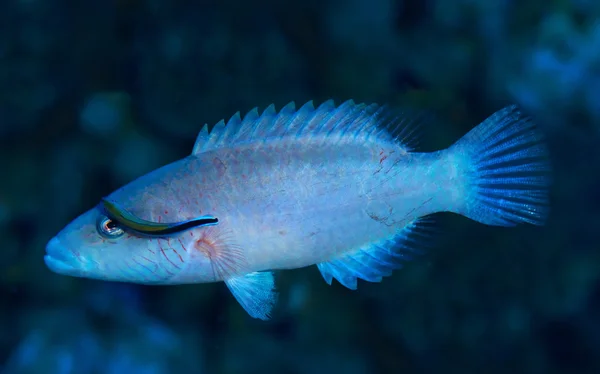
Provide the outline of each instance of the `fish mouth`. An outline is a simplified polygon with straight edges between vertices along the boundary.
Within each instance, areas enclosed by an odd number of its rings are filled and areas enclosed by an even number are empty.
[[[44,261],[47,267],[52,271],[59,274],[73,275],[79,272],[79,270],[71,264],[76,263],[76,259],[73,253],[64,246],[61,243],[58,238],[54,237],[48,243],[46,247],[46,253],[44,257]]]

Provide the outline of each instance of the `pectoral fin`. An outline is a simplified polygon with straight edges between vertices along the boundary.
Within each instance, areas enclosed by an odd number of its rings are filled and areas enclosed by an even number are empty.
[[[277,301],[278,296],[275,289],[273,272],[253,272],[245,275],[226,279],[225,283],[235,298],[251,317],[266,320],[270,319],[270,314]]]

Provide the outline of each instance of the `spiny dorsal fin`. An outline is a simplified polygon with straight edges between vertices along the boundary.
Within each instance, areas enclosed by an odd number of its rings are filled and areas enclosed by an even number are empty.
[[[395,138],[406,151],[413,151],[413,141],[417,139],[413,134],[414,127],[408,125],[410,121],[400,117],[391,118],[385,107],[374,104],[355,103],[353,100],[349,100],[336,107],[331,99],[315,108],[313,102],[309,101],[296,111],[295,102],[290,102],[277,113],[273,104],[269,105],[260,115],[257,108],[250,110],[242,119],[239,112],[233,115],[226,123],[222,120],[216,124],[209,134],[208,123],[204,125],[197,138],[193,148],[192,155],[227,146],[227,147],[288,136],[302,136],[319,135],[337,139],[362,137],[366,140],[373,138],[391,141]]]

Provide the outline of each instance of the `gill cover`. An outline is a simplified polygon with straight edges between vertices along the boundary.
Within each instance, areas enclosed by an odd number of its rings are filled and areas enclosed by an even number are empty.
[[[208,225],[214,225],[218,223],[218,218],[211,216],[202,216],[189,220],[171,223],[158,223],[142,219],[132,214],[116,204],[106,199],[102,199],[102,203],[108,217],[114,220],[124,228],[129,229],[142,234],[158,236],[171,234],[189,229],[194,227]]]

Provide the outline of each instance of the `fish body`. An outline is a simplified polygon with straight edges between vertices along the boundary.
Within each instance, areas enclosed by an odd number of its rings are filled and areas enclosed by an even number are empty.
[[[497,112],[449,148],[431,153],[414,152],[406,132],[412,127],[404,121],[389,122],[380,107],[347,101],[336,108],[330,100],[315,109],[310,102],[296,111],[292,104],[276,113],[272,105],[260,115],[254,109],[242,120],[237,113],[226,125],[222,120],[209,134],[206,126],[201,131],[190,155],[141,177],[110,194],[104,201],[69,224],[47,244],[46,265],[57,273],[81,277],[146,284],[180,284],[224,281],[245,310],[254,318],[268,319],[276,300],[272,271],[316,265],[329,285],[334,278],[349,289],[356,289],[358,279],[377,282],[397,268],[415,245],[425,217],[438,212],[454,212],[488,225],[510,226],[523,222],[542,225],[548,213],[547,198],[549,164],[540,136],[531,122],[513,106]],[[177,229],[178,222],[195,222],[182,229]],[[106,226],[116,231],[118,235],[108,236]],[[208,224],[197,217],[215,217]],[[175,230],[161,232],[163,223]],[[160,231],[142,230],[146,226],[156,227]]]

